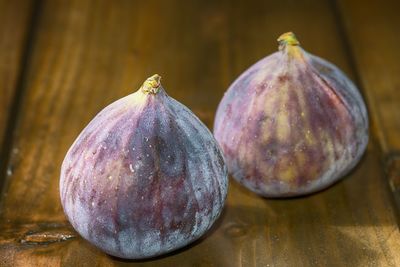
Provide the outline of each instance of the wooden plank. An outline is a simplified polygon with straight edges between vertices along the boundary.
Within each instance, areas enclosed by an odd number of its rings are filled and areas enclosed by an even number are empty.
[[[371,1],[361,4],[357,1],[339,1],[340,10],[343,15],[345,29],[350,42],[351,50],[354,54],[354,58],[357,69],[360,74],[360,79],[369,103],[374,127],[373,128],[375,134],[377,135],[380,146],[385,154],[394,153],[400,153],[400,111],[399,107],[400,101],[400,71],[399,50],[398,45],[400,41],[400,36],[398,30],[400,19],[398,15],[398,11],[400,7],[398,1],[392,0],[385,0],[383,1]]]
[[[137,89],[145,77],[158,71],[164,78],[163,83],[169,94],[193,109],[210,127],[212,123],[215,109],[223,93],[233,79],[248,66],[267,54],[277,50],[276,38],[284,31],[294,30],[307,50],[330,60],[353,77],[330,2],[315,0],[291,1],[264,1],[250,0],[245,3],[202,1],[196,3],[184,1],[114,1],[112,6],[105,1],[48,1],[44,3],[34,45],[35,49],[27,76],[27,94],[21,106],[22,112],[13,147],[19,153],[13,153],[10,164],[14,171],[7,181],[1,201],[0,236],[0,263],[5,266],[120,266],[130,264],[136,266],[394,266],[400,265],[400,236],[378,160],[377,149],[372,141],[360,165],[346,179],[327,190],[308,197],[283,200],[268,200],[255,196],[232,181],[225,210],[221,218],[209,234],[194,244],[168,256],[146,261],[128,261],[107,256],[77,236],[66,221],[59,201],[58,182],[60,165],[67,150],[76,136],[92,117],[108,103]]]
[[[26,47],[29,25],[29,21],[32,11],[32,1],[27,1],[19,0],[15,1],[9,0],[0,0],[0,162],[0,172],[6,160],[8,152],[3,150],[6,143],[5,136],[9,122],[12,108],[18,85],[18,79],[22,71],[24,59],[24,52]]]
[[[370,109],[371,117],[373,124],[373,131],[379,142],[390,186],[394,194],[394,198],[400,213],[400,107],[400,60],[399,46],[400,38],[398,27],[400,20],[398,13],[400,6],[397,0],[385,0],[383,1],[369,1],[361,5],[358,1],[339,1],[340,11],[344,20],[344,26],[346,34],[349,38],[350,49],[354,54],[354,62],[360,75],[360,81],[364,90]]]

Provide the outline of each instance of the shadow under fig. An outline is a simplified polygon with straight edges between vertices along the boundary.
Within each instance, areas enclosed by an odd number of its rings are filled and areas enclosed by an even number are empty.
[[[352,259],[347,262],[355,266],[364,266],[370,263],[379,262],[382,248],[373,246],[382,245],[372,242],[376,234],[365,235],[366,231],[373,231],[367,226],[380,226],[391,222],[383,219],[374,210],[374,201],[381,201],[377,207],[386,204],[385,200],[376,200],[367,198],[370,194],[372,187],[379,183],[380,177],[375,177],[371,170],[376,164],[377,156],[368,150],[357,166],[342,179],[325,189],[306,196],[277,199],[269,199],[260,197],[246,189],[230,177],[230,190],[228,194],[228,200],[221,215],[208,232],[201,238],[184,247],[166,254],[151,258],[136,260],[130,260],[109,256],[112,260],[127,263],[140,263],[152,265],[157,265],[159,260],[170,262],[186,262],[181,266],[191,266],[204,258],[204,252],[207,251],[207,260],[218,266],[228,266],[238,261],[237,253],[251,258],[256,255],[257,259],[253,259],[255,263],[268,262],[272,263],[281,262],[291,262],[290,253],[294,253],[304,264],[310,266],[319,261],[319,265],[330,264],[337,259]],[[250,249],[255,249],[256,242],[263,243],[262,248],[270,248],[261,254],[255,254]],[[202,243],[208,240],[206,248]],[[384,189],[380,188],[380,193],[384,194]],[[225,256],[221,257],[222,250]]]

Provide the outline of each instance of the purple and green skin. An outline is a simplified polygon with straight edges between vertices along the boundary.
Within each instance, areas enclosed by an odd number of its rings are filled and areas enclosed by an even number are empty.
[[[63,208],[68,219],[79,234],[93,244],[107,253],[118,257],[132,259],[141,259],[160,255],[187,245],[200,237],[210,228],[221,213],[226,198],[228,185],[227,170],[222,153],[215,139],[205,125],[187,108],[166,94],[160,83],[160,76],[155,75],[147,79],[138,91],[111,104],[101,111],[82,132],[67,153],[61,168],[60,191]]]
[[[303,195],[324,189],[341,178],[357,164],[365,150],[368,142],[368,117],[365,105],[359,92],[352,82],[335,65],[304,51],[293,33],[289,32],[278,37],[279,51],[261,60],[249,68],[230,86],[219,105],[215,119],[214,134],[222,149],[230,172],[235,179],[253,192],[265,197],[287,197]]]

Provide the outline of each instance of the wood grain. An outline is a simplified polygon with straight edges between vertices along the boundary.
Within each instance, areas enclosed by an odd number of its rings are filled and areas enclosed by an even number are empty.
[[[353,60],[360,75],[360,81],[369,105],[374,133],[380,146],[389,184],[393,192],[399,215],[400,215],[400,110],[400,71],[399,50],[400,36],[398,28],[400,21],[398,14],[400,7],[399,1],[389,0],[373,1],[360,5],[358,1],[339,1],[340,11],[342,15],[346,34],[349,38],[350,48],[354,56]]]
[[[360,75],[360,80],[369,104],[374,127],[373,128],[383,152],[388,154],[391,153],[400,153],[400,110],[399,106],[400,100],[400,70],[399,49],[400,37],[398,25],[400,24],[400,19],[398,12],[400,5],[398,1],[392,0],[386,0],[382,1],[370,1],[362,5],[357,1],[339,1],[340,10],[343,18],[346,31],[354,57],[356,67]]]
[[[32,1],[28,1],[18,0],[14,1],[10,0],[0,0],[0,160],[2,163],[7,160],[4,158],[8,151],[3,151],[5,145],[8,141],[4,140],[9,122],[13,104],[14,98],[16,95],[19,79],[22,72],[24,60],[23,59],[27,44],[27,38],[29,27],[29,22],[32,12]],[[4,165],[0,164],[1,169]]]
[[[61,209],[58,187],[60,165],[67,150],[77,135],[96,113],[109,103],[137,89],[146,77],[156,72],[163,76],[163,84],[169,94],[191,108],[210,128],[217,104],[230,82],[246,68],[260,58],[277,50],[276,38],[283,32],[290,30],[295,32],[306,50],[332,61],[354,78],[331,4],[326,1],[313,0],[291,1],[224,1],[217,3],[213,1],[188,2],[184,1],[114,1],[112,5],[105,1],[76,0],[72,1],[44,1],[38,26],[29,70],[26,74],[26,86],[10,162],[13,172],[6,181],[1,198],[0,233],[0,265],[7,266],[288,266],[400,266],[400,237],[375,144],[371,143],[360,165],[345,179],[323,192],[306,197],[283,200],[267,200],[250,193],[231,180],[227,204],[221,219],[205,237],[188,247],[164,257],[145,261],[128,261],[107,256],[82,239],[71,229]]]

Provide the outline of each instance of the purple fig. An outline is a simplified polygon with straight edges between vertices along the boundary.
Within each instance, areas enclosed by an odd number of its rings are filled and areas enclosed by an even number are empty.
[[[217,143],[209,130],[188,108],[167,95],[160,83],[160,76],[154,75],[145,81],[143,85],[138,91],[111,104],[101,111],[80,134],[69,150],[62,165],[60,183],[61,202],[68,220],[80,235],[99,248],[107,253],[121,258],[136,259],[146,258],[164,254],[182,247],[201,237],[213,224],[222,212],[228,188],[227,171],[222,154]]]
[[[214,133],[224,153],[229,172],[242,185],[264,197],[284,197],[304,195],[326,188],[349,172],[359,161],[366,148],[368,141],[368,118],[366,108],[358,89],[336,66],[303,50],[294,34],[289,32],[278,37],[279,51],[257,62],[237,78],[227,91],[219,105],[215,120]]]

